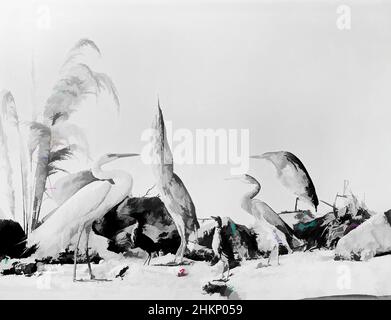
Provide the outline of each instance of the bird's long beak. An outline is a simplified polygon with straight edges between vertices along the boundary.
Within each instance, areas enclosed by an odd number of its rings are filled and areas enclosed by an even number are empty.
[[[273,152],[266,152],[260,155],[251,155],[250,158],[257,159],[270,159],[270,157],[275,153]]]
[[[118,158],[129,157],[139,156],[141,154],[135,153],[124,153],[120,154],[116,154],[114,155]]]
[[[264,155],[251,155],[250,158],[257,159],[264,159],[265,158]]]

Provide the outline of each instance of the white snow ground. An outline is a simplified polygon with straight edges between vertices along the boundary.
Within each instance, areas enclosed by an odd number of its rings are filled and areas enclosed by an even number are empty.
[[[72,282],[72,265],[46,265],[43,275],[30,277],[18,276],[0,276],[0,299],[227,299],[215,294],[211,296],[203,294],[201,288],[207,281],[218,278],[220,264],[212,268],[205,262],[196,262],[192,265],[185,267],[188,272],[188,276],[176,277],[178,267],[148,266],[143,266],[144,259],[117,256],[98,265],[93,265],[93,270],[97,277],[107,277],[114,280],[109,282]],[[391,295],[391,255],[376,257],[366,262],[338,261],[333,261],[334,251],[315,251],[313,252],[298,252],[280,257],[280,266],[273,265],[269,267],[257,268],[261,261],[264,265],[266,260],[253,260],[243,262],[241,267],[233,269],[231,279],[228,283],[237,293],[241,299],[296,299],[335,295],[356,294],[374,295],[378,296]],[[129,269],[123,280],[112,277],[125,265],[129,265]],[[77,276],[88,280],[87,265],[79,265]],[[154,258],[151,263],[157,263],[159,258]]]

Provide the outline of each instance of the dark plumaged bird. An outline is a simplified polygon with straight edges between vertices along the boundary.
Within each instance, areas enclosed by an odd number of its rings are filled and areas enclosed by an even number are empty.
[[[277,176],[283,185],[297,196],[296,200],[295,211],[297,210],[297,199],[313,205],[316,211],[319,203],[313,182],[308,172],[300,159],[290,152],[284,151],[279,151],[277,152],[268,152],[261,155],[256,155],[250,156],[250,158],[261,159],[265,159],[271,161],[277,170]]]
[[[212,217],[216,222],[212,243],[212,249],[216,258],[220,261],[222,261],[224,266],[223,268],[221,280],[226,281],[228,281],[230,272],[228,255],[224,249],[222,239],[221,233],[222,231],[222,221],[220,217],[218,216],[216,217],[212,216]],[[224,279],[224,272],[227,271],[227,275]]]
[[[157,245],[153,240],[143,233],[143,230],[144,226],[137,220],[136,219],[136,223],[130,235],[130,239],[135,247],[139,247],[140,248],[148,253],[148,256],[144,263],[144,266],[147,262],[148,266],[151,260],[152,254],[158,251]]]
[[[129,266],[125,266],[125,267],[121,269],[117,275],[114,277],[119,278],[120,278],[122,281],[124,277],[129,269]]]

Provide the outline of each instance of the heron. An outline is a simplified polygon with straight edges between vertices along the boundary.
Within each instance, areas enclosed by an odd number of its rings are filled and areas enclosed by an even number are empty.
[[[159,102],[158,101],[157,113],[152,126],[154,133],[152,136],[152,164],[153,172],[157,181],[156,186],[159,192],[161,198],[175,224],[177,230],[181,239],[181,242],[176,253],[174,261],[170,264],[177,264],[177,259],[179,259],[178,264],[182,264],[185,251],[190,233],[199,229],[199,225],[194,204],[190,195],[184,184],[178,175],[174,172],[173,157],[167,139],[163,115]]]
[[[254,217],[256,221],[255,229],[259,233],[258,244],[260,251],[270,252],[268,263],[269,265],[273,253],[277,253],[277,260],[279,265],[279,246],[281,245],[285,247],[290,254],[292,252],[291,248],[287,241],[285,234],[293,234],[288,225],[275,213],[273,209],[264,202],[254,198],[261,191],[261,185],[255,178],[247,174],[242,175],[239,175],[228,178],[225,180],[238,180],[246,184],[254,185],[255,187],[250,191],[244,194],[241,201],[241,208]]]
[[[307,170],[299,158],[290,152],[284,151],[278,151],[276,152],[267,152],[261,155],[256,155],[250,156],[250,158],[259,159],[266,159],[273,163],[277,171],[277,176],[280,181],[285,187],[296,195],[295,206],[295,211],[297,211],[298,200],[300,200],[314,206],[316,212],[319,203],[314,184]]]
[[[212,241],[212,249],[214,254],[217,259],[223,262],[222,281],[228,281],[229,277],[230,270],[229,265],[229,261],[228,254],[226,253],[222,244],[222,238],[221,234],[222,230],[222,220],[220,216],[211,216],[211,218],[215,220],[216,224]],[[227,274],[225,280],[224,277],[224,273],[227,269]]]
[[[90,278],[92,280],[96,280],[92,272],[89,256],[88,247],[89,237],[93,221],[101,218],[111,209],[125,198],[131,194],[133,185],[133,179],[131,175],[125,171],[121,170],[109,170],[103,171],[101,167],[106,164],[120,158],[137,156],[140,154],[132,153],[110,153],[102,156],[94,163],[91,170],[92,174],[98,181],[91,182],[75,193],[60,206],[52,215],[49,219],[30,234],[27,241],[29,247],[36,246],[37,248],[36,254],[43,257],[52,256],[56,254],[68,246],[72,239],[76,236],[76,243],[74,253],[74,261],[73,280],[76,281],[77,257],[78,248],[83,231],[86,231],[86,256]]]

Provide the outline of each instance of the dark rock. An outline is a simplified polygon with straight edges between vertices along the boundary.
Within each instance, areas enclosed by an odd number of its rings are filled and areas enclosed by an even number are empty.
[[[310,250],[310,249],[326,247],[328,238],[327,237],[327,229],[331,222],[336,219],[334,213],[331,212],[321,217],[313,219],[313,220],[305,223],[301,222],[298,223],[293,226],[295,234],[298,238],[306,241],[307,243],[306,250]]]
[[[196,249],[198,250],[192,250],[188,252],[185,254],[186,258],[197,261],[212,261],[214,258],[214,254],[212,250],[212,249],[202,246],[203,247],[199,246],[201,247]]]
[[[136,218],[144,227],[143,233],[153,240],[156,244],[157,250],[164,254],[171,253],[175,254],[180,244],[180,238],[174,223],[167,210],[164,204],[159,197],[139,197],[131,198],[127,198],[111,210],[101,219],[94,221],[92,229],[95,233],[109,239],[108,249],[114,252],[121,253],[126,253],[135,248],[130,237],[133,227],[136,222]],[[242,259],[255,258],[259,255],[256,238],[256,234],[246,226],[234,223],[231,219],[226,218],[226,222],[222,228],[222,245],[225,249],[230,261],[237,261]],[[198,232],[198,243],[202,248],[190,252],[186,252],[185,256],[190,259],[211,261],[213,257],[213,253],[211,249],[214,230],[214,223],[210,223],[207,227],[202,227]]]
[[[46,257],[43,259],[38,259],[35,261],[40,262],[46,264],[73,264],[74,262],[74,251],[67,249],[63,252],[61,252],[55,257]],[[90,252],[89,254],[90,258],[90,262],[94,264],[98,264],[103,258],[101,258],[97,252]],[[82,264],[87,262],[86,254],[79,251],[77,255],[77,263]]]
[[[221,230],[222,241],[221,245],[225,254],[227,255],[230,262],[235,261],[239,261],[243,259],[250,259],[257,258],[260,254],[258,247],[256,238],[257,236],[255,232],[243,225],[237,224],[231,219],[227,217],[223,217],[222,232]],[[201,228],[198,233],[198,244],[207,248],[211,249],[215,227],[214,222]]]
[[[157,245],[157,249],[165,254],[170,253],[176,253],[180,243],[180,238],[173,221],[166,209],[163,202],[157,197],[139,197],[131,198],[127,198],[107,213],[102,219],[96,220],[93,224],[93,231],[97,234],[105,237],[109,239],[109,244],[108,249],[114,252],[126,252],[134,247],[130,240],[130,234],[132,227],[136,222],[136,217],[144,227],[144,233],[154,241]]]
[[[18,262],[14,262],[9,268],[2,271],[2,275],[24,275],[29,277],[33,275],[38,269],[37,266],[37,262],[24,263]]]
[[[230,300],[238,300],[240,299],[236,292],[229,286],[224,282],[220,282],[214,281],[213,282],[209,282],[202,287],[203,292],[210,295],[214,294],[218,294],[221,296],[226,297]]]
[[[20,258],[26,249],[26,242],[25,244],[26,237],[25,233],[19,223],[11,220],[0,220],[0,260],[5,256],[12,258]]]

